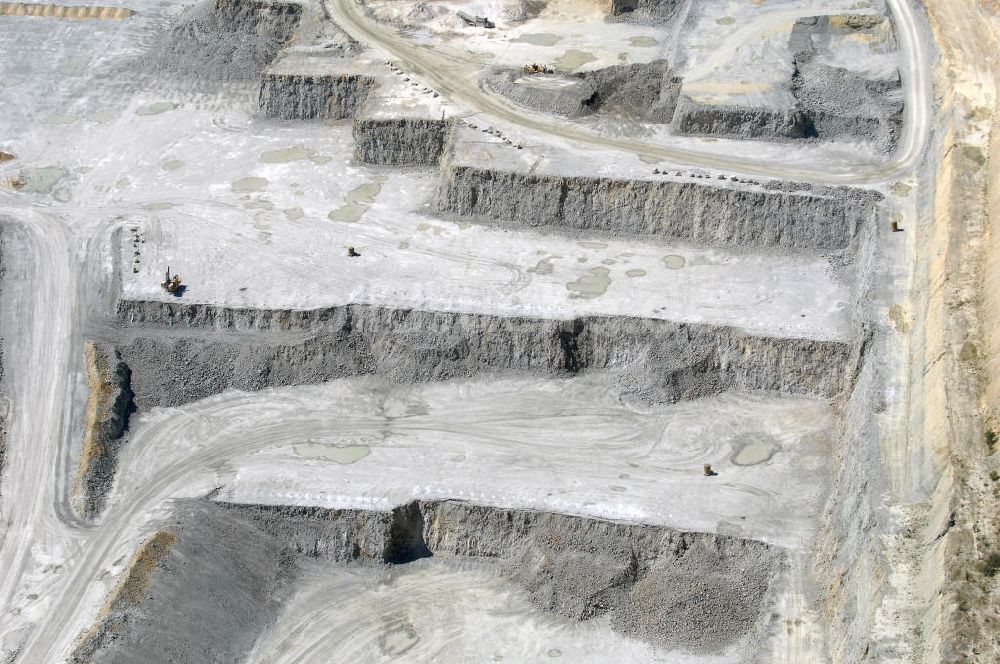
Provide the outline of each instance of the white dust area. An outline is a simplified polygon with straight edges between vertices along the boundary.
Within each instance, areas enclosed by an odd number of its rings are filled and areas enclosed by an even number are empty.
[[[404,386],[369,378],[341,380],[322,385],[268,390],[251,394],[231,392],[178,408],[160,409],[136,416],[109,509],[162,474],[164,464],[193,473],[209,473],[220,490],[219,499],[250,503],[314,505],[330,508],[387,509],[414,499],[456,499],[511,508],[526,508],[671,526],[677,529],[743,535],[796,549],[813,534],[827,482],[829,439],[834,423],[831,407],[820,400],[731,394],[662,406],[635,406],[623,402],[604,376],[596,375],[570,379],[501,379]],[[731,461],[745,446],[766,444],[776,449],[771,458],[759,464],[737,465]],[[702,465],[709,463],[717,475],[705,478]]]
[[[176,140],[158,157],[156,183],[144,195],[158,203],[128,217],[125,228],[136,228],[144,241],[135,246],[129,231],[121,237],[122,292],[124,298],[174,300],[159,287],[167,266],[181,275],[188,289],[178,301],[243,307],[306,309],[358,303],[447,311],[564,318],[590,314],[633,316],[738,327],[757,334],[822,339],[848,338],[849,288],[833,276],[826,259],[817,255],[695,247],[663,242],[593,237],[583,241],[553,233],[507,230],[445,220],[428,214],[437,174],[387,171],[378,173],[351,165],[349,129],[329,128],[293,139],[288,131],[264,132],[253,126],[227,154],[217,155],[213,141],[205,139]],[[604,291],[582,293],[578,285],[594,278],[610,281]],[[312,157],[272,163],[276,152],[295,149]],[[670,269],[663,258],[679,255],[685,259],[683,269]],[[164,172],[159,164],[183,159],[185,166]],[[353,246],[362,256],[348,258],[346,247]],[[181,187],[187,192],[182,198],[172,193]],[[142,123],[157,123],[155,115]]]

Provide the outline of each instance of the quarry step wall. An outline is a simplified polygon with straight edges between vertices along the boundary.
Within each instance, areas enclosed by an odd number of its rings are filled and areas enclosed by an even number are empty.
[[[342,119],[355,117],[365,105],[369,94],[375,85],[375,79],[366,75],[354,74],[320,75],[298,74],[283,74],[268,72],[264,74],[259,95],[259,110],[263,117],[288,120],[295,119]]]
[[[354,159],[360,163],[372,165],[405,166],[436,166],[444,151],[446,142],[455,122],[449,120],[437,120],[421,118],[407,118],[375,119],[365,118],[355,120],[353,126],[353,134],[355,142]]]
[[[624,392],[656,403],[695,398],[729,390],[762,390],[833,398],[842,392],[851,345],[842,342],[756,336],[731,328],[622,317],[588,317],[564,320],[395,309],[365,304],[304,311],[271,311],[147,301],[121,301],[118,319],[129,329],[117,346],[132,371],[132,386],[138,408],[178,405],[229,389],[258,390],[266,387],[319,383],[346,376],[376,374],[402,382],[464,378],[503,373],[569,374],[590,370],[612,371]]]
[[[766,624],[772,586],[782,569],[784,552],[755,540],[525,510],[505,509],[452,501],[419,501],[387,511],[348,510],[222,503],[181,500],[172,519],[140,547],[89,633],[80,641],[72,662],[162,661],[238,661],[247,655],[256,637],[280,610],[280,602],[294,591],[299,564],[306,557],[338,564],[403,564],[427,556],[484,562],[525,590],[535,605],[577,621],[606,616],[614,630],[669,648],[717,652],[741,641]]]
[[[642,235],[681,240],[697,244],[752,247],[774,247],[823,251],[849,249],[862,224],[873,222],[882,195],[873,192],[844,188],[818,188],[809,193],[664,180],[660,181],[538,175],[445,164],[433,207],[442,214],[485,219],[517,227],[556,227],[610,234]]]

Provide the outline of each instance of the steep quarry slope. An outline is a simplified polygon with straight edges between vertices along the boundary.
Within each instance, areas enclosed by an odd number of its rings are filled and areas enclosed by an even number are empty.
[[[687,93],[682,95],[673,119],[674,130],[686,134],[704,134],[763,139],[833,139],[855,141],[866,140],[879,152],[892,152],[899,139],[902,125],[903,90],[896,62],[898,55],[891,14],[886,8],[885,13],[820,15],[798,18],[792,26],[787,46],[793,66],[788,79],[776,83],[766,79],[766,72],[761,72],[762,81],[720,82],[715,86],[712,80],[692,80]]]
[[[126,428],[129,414],[133,408],[130,371],[114,348],[89,342],[85,347],[89,392],[84,437],[79,466],[73,491],[74,507],[80,514],[93,515],[103,508],[102,496],[106,493],[115,474],[117,451]]]
[[[376,82],[371,77],[360,74],[337,74],[329,75],[285,73],[274,68],[265,73],[259,101],[262,114],[267,117],[282,119],[341,119],[354,117],[365,102]]]
[[[916,398],[907,423],[911,438],[902,454],[923,461],[920,469],[902,460],[888,467],[904,515],[898,550],[884,551],[885,565],[912,591],[903,624],[895,632],[897,652],[910,653],[913,661],[972,662],[996,661],[1000,655],[1000,573],[1000,533],[996,516],[1000,510],[1000,472],[997,344],[998,214],[1000,210],[1000,126],[997,102],[1000,79],[994,58],[1000,38],[1000,7],[994,2],[927,2],[930,24],[941,52],[933,83],[939,104],[939,136],[925,176],[926,187],[934,192],[919,229],[913,298],[915,340],[908,383]],[[901,614],[889,593],[873,598],[880,603],[878,617]],[[837,643],[847,653],[851,643]]]
[[[902,125],[902,85],[897,71],[891,71],[881,78],[871,78],[840,66],[823,62],[817,42],[839,32],[865,35],[887,21],[885,17],[848,15],[808,17],[797,21],[790,40],[790,49],[793,54],[795,69],[791,84],[791,90],[797,102],[797,110],[804,114],[810,127],[806,132],[819,138],[844,137],[869,139],[884,150],[891,150],[898,141]]]
[[[213,80],[256,80],[264,69],[291,38],[299,25],[303,8],[301,4],[242,0],[215,0],[214,4],[203,3],[188,9],[171,29],[153,44],[145,58],[149,67],[166,74]]]
[[[526,173],[492,170],[459,163],[446,163],[435,205],[442,213],[500,221],[516,227],[553,227],[602,233],[640,235],[679,239],[696,244],[766,247],[823,251],[851,249],[860,228],[874,220],[880,195],[859,190],[818,188],[804,191],[785,191],[746,185],[718,186],[663,177],[660,181],[538,175]]]
[[[272,386],[317,383],[345,376],[375,373],[397,381],[438,380],[504,372],[532,372],[555,375],[592,370],[616,371],[623,390],[658,402],[696,398],[729,389],[768,390],[832,398],[841,392],[850,346],[844,343],[756,337],[735,330],[638,319],[593,318],[562,321],[399,310],[362,306],[303,312],[255,311],[149,302],[123,302],[119,313],[124,321],[144,332],[138,336],[129,335],[117,348],[133,373],[132,385],[139,408],[180,404],[233,388],[251,390]],[[241,331],[239,339],[219,333],[228,330]],[[250,332],[259,332],[259,341],[253,341]],[[194,336],[189,330],[206,330]]]
[[[631,526],[565,516],[498,509],[457,502],[417,502],[386,512],[340,511],[305,508],[224,504],[201,501],[181,504],[173,519],[140,547],[103,610],[98,622],[77,648],[73,661],[118,662],[169,655],[173,661],[237,660],[246,655],[263,621],[271,620],[296,583],[306,561],[404,564],[430,555],[450,561],[472,560],[487,562],[526,591],[531,601],[541,608],[580,621],[606,616],[615,630],[663,645],[693,651],[721,652],[752,635],[781,562],[780,552],[760,543],[731,537],[686,533],[646,526]],[[708,601],[692,602],[681,599],[695,595]],[[714,626],[710,635],[702,628],[707,622]],[[661,603],[658,597],[674,597],[674,602]]]
[[[418,118],[403,118],[389,119],[366,118],[355,120],[353,128],[355,143],[354,157],[357,162],[374,165],[401,166],[433,166],[438,164],[454,125],[453,121]]]
[[[84,636],[70,660],[74,662],[199,661],[238,661],[251,647],[258,633],[272,618],[291,575],[293,563],[284,553],[285,543],[278,538],[250,530],[245,524],[208,504],[183,504],[173,522],[165,525],[141,545],[132,558],[123,577],[106,602],[93,628]]]

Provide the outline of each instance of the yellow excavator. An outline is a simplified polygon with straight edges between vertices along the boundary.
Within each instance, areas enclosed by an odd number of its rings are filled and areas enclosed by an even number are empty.
[[[553,70],[544,64],[534,63],[523,65],[522,70],[524,74],[534,74],[538,73],[545,74],[549,74],[553,73]]]
[[[171,277],[170,271],[168,265],[166,272],[165,281],[161,282],[161,286],[167,293],[177,295],[182,285],[181,278],[176,274]]]

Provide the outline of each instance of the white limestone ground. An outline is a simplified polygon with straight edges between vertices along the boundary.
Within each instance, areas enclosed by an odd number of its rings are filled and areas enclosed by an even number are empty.
[[[680,245],[590,237],[583,239],[498,230],[441,220],[420,212],[431,196],[436,175],[374,171],[349,165],[344,154],[349,144],[343,130],[325,128],[322,138],[280,129],[268,136],[248,130],[223,158],[214,157],[210,141],[175,140],[161,163],[175,168],[155,174],[157,209],[130,216],[125,229],[137,228],[139,245],[129,231],[121,235],[122,296],[133,299],[174,299],[158,287],[167,266],[182,276],[188,287],[180,301],[264,308],[312,308],[351,303],[368,303],[437,310],[565,318],[586,314],[628,315],[740,327],[754,333],[838,340],[847,337],[849,287],[833,275],[826,260],[814,255],[697,248]],[[353,245],[362,256],[349,259],[345,247]],[[184,199],[172,197],[170,190],[184,188]],[[214,166],[212,175],[203,171],[209,159]],[[333,180],[327,176],[335,167],[342,174]]]
[[[624,404],[600,375],[564,380],[512,379],[403,386],[372,379],[349,379],[318,386],[226,394],[175,409],[158,409],[133,419],[133,431],[109,505],[113,511],[171,467],[213,471],[221,500],[252,503],[314,505],[331,508],[387,509],[414,499],[454,498],[503,507],[528,508],[670,526],[676,529],[739,535],[795,549],[805,545],[815,531],[827,481],[827,462],[833,415],[828,403],[816,400],[730,394],[666,406],[647,407]],[[702,474],[706,462],[719,474],[711,478]]]

